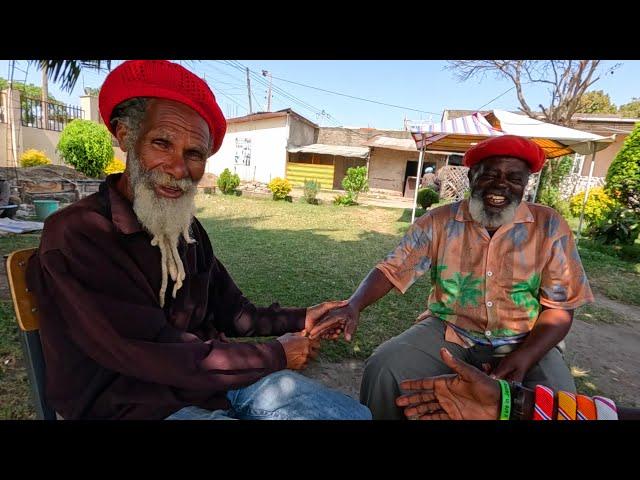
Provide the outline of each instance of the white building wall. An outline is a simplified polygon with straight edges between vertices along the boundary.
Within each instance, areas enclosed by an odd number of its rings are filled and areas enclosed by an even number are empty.
[[[226,168],[233,172],[238,174],[243,181],[256,181],[267,183],[274,177],[285,177],[286,163],[286,151],[289,128],[286,123],[286,117],[280,117],[241,123],[230,123],[222,145],[219,151],[207,160],[206,172],[218,175]],[[244,162],[248,152],[250,156],[247,166]]]

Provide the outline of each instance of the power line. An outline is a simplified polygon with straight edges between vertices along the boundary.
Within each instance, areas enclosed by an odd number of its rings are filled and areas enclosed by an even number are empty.
[[[308,103],[283,90],[276,86],[271,89],[277,93],[282,97],[286,98],[300,106],[302,108],[311,112],[316,115],[323,116],[327,116],[327,118],[334,118],[329,116],[324,110],[319,109]],[[247,67],[237,61],[218,61],[245,73]],[[250,75],[256,83],[258,83],[266,87],[269,84],[259,74],[249,69]],[[340,123],[335,118],[332,120],[338,124]]]
[[[509,88],[509,89],[493,99],[486,103],[482,106],[475,110],[478,111],[479,111],[486,106],[490,104],[496,100],[500,98],[515,88],[516,88],[515,84],[513,87]]]
[[[405,110],[409,110],[418,112],[439,115],[443,112],[438,113],[434,112],[426,111],[413,108],[396,105],[369,99],[364,98],[342,93],[324,89],[288,80],[278,77],[272,77],[272,78],[297,85],[321,91],[354,99],[362,101],[368,102],[400,109]]]
[[[319,109],[298,98],[275,85],[272,86],[272,91],[278,93],[273,97],[280,96],[286,98],[299,105],[303,108],[321,117],[325,117],[337,126],[343,125],[342,123],[323,109]],[[239,62],[237,61],[216,61],[232,67],[242,72],[246,72],[247,67]],[[268,87],[267,81],[259,74],[249,69],[250,75],[254,81]],[[357,130],[351,128],[341,127],[346,130],[350,131],[360,136],[369,139],[368,135],[364,134]]]

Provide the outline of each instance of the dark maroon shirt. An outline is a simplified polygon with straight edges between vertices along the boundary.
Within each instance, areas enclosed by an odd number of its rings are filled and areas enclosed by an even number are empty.
[[[192,224],[192,236],[197,242],[188,245],[182,239],[179,248],[187,276],[175,300],[171,296],[173,284],[170,278],[164,309],[160,307],[158,297],[161,281],[160,250],[150,244],[151,237],[140,225],[129,201],[114,188],[119,175],[110,175],[97,193],[66,207],[46,220],[38,253],[30,260],[27,273],[28,286],[34,291],[39,305],[42,343],[46,366],[46,397],[49,404],[66,419],[162,419],[185,406],[194,405],[209,409],[228,408],[227,391],[250,385],[265,376],[286,367],[285,351],[277,340],[264,343],[231,343],[219,340],[219,331],[228,336],[272,336],[303,329],[306,309],[284,309],[275,304],[268,308],[257,308],[246,299],[215,255],[205,230],[195,218]]]

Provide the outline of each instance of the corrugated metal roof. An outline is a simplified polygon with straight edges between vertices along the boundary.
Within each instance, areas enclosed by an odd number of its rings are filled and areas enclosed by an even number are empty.
[[[365,143],[365,145],[373,147],[390,149],[406,151],[417,151],[416,145],[415,141],[411,138],[405,139],[388,137],[384,136],[379,136]]]
[[[288,115],[291,115],[308,124],[315,128],[319,128],[319,126],[296,112],[289,108],[273,112],[258,112],[240,117],[230,118],[226,119],[227,123],[231,124],[249,122],[266,119],[280,117],[284,117]]]
[[[299,153],[297,152],[340,156],[349,157],[366,158],[369,153],[369,148],[337,145],[317,144],[313,144],[309,145],[296,147],[289,147],[287,150],[292,153]]]

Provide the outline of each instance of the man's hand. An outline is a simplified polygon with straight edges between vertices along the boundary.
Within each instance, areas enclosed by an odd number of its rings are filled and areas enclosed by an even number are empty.
[[[285,351],[287,363],[286,368],[294,370],[301,370],[306,368],[308,361],[317,357],[320,344],[319,339],[314,340],[305,336],[301,333],[288,333],[277,338],[282,345]]]
[[[456,373],[454,374],[401,382],[400,389],[413,392],[401,396],[396,399],[396,405],[403,407],[405,416],[410,419],[431,420],[496,420],[498,416],[498,411],[500,399],[500,389],[498,383],[479,370],[452,356],[448,350],[441,348],[440,353],[443,362]]]
[[[309,307],[307,309],[305,321],[305,326],[303,331],[305,334],[309,334],[325,315],[335,309],[345,306],[349,302],[346,300],[341,301],[330,301]],[[332,328],[323,328],[322,331],[329,330],[320,338],[337,338],[337,336],[335,330],[340,329],[343,327],[337,322],[331,325]],[[318,337],[320,335],[316,335],[314,338]]]
[[[310,338],[316,338],[322,335],[324,331],[335,329],[344,329],[344,337],[346,341],[350,342],[357,328],[359,320],[360,312],[347,301],[345,301],[344,306],[331,311],[320,320],[315,325],[309,332]]]
[[[522,382],[529,369],[536,363],[535,360],[529,352],[525,348],[521,347],[503,358],[491,373],[491,377],[495,379],[501,379],[518,382]]]

